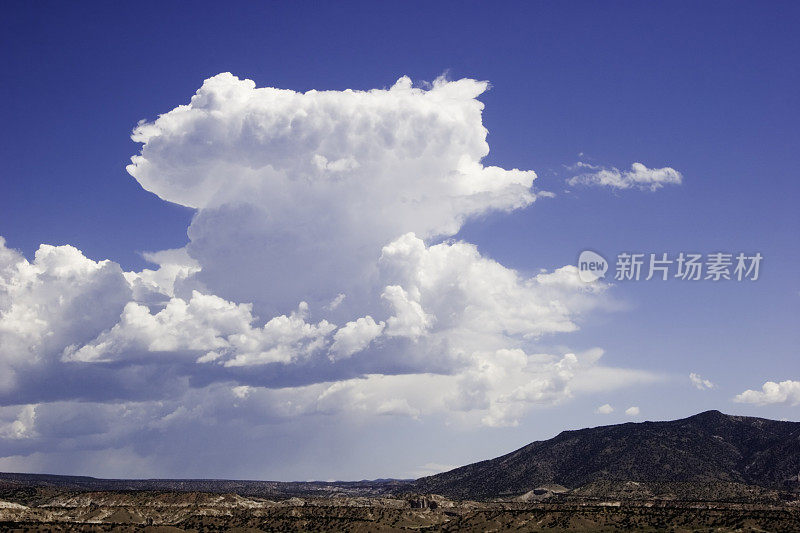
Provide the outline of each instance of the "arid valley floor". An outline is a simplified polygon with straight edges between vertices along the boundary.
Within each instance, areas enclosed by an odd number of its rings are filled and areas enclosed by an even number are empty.
[[[383,531],[603,531],[628,530],[653,531],[800,531],[800,502],[781,500],[782,494],[765,494],[751,502],[707,502],[665,498],[647,499],[632,498],[603,499],[542,489],[511,501],[455,501],[439,496],[401,492],[393,495],[358,496],[363,490],[324,488],[330,494],[277,499],[226,493],[161,491],[155,490],[77,491],[61,488],[20,486],[4,481],[0,506],[0,530],[9,531],[344,531],[362,532]]]

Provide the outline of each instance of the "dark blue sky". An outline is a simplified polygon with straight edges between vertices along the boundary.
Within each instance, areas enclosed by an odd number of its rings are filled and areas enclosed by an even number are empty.
[[[6,3],[1,27],[4,116],[2,135],[3,182],[0,227],[11,245],[30,254],[40,242],[74,244],[92,257],[111,257],[127,267],[142,266],[136,251],[183,245],[190,211],[167,205],[141,189],[123,170],[137,146],[127,137],[136,122],[184,103],[206,77],[227,70],[260,84],[302,90],[313,88],[369,88],[391,85],[401,74],[428,81],[446,71],[451,78],[472,77],[491,80],[494,88],[484,96],[492,162],[538,170],[541,188],[559,188],[548,173],[575,161],[579,151],[603,164],[623,167],[640,160],[650,166],[670,165],[685,173],[690,191],[671,192],[668,215],[679,228],[707,227],[706,233],[789,246],[774,233],[797,223],[796,196],[798,73],[797,3],[685,2],[660,4],[640,2],[563,2],[311,3],[240,2],[231,10],[214,3]],[[664,195],[615,205],[613,200],[544,207],[526,213],[537,225],[560,218],[559,231],[536,232],[546,242],[572,240],[587,230],[580,217],[565,216],[564,210],[581,209],[592,220],[603,215],[604,223],[588,227],[612,234],[621,223],[647,244],[659,215],[648,202],[665,205]],[[597,233],[586,236],[587,242],[602,244]],[[719,246],[730,246],[725,238],[713,241]],[[674,245],[692,245],[684,239]]]

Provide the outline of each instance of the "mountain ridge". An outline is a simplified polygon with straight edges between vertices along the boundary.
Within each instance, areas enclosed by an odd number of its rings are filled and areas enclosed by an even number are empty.
[[[673,421],[634,422],[563,431],[551,439],[533,442],[507,454],[420,479],[415,482],[414,489],[461,499],[485,499],[525,493],[543,485],[554,484],[571,489],[598,482],[687,483],[730,483],[797,492],[800,472],[800,422],[788,422],[726,414],[712,410]]]

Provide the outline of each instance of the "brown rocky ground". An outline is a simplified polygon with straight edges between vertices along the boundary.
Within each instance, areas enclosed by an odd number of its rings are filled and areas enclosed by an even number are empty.
[[[619,530],[664,531],[800,531],[800,502],[765,501],[760,503],[698,502],[679,500],[611,500],[563,498],[558,487],[552,487],[506,502],[452,501],[436,495],[409,495],[392,497],[370,497],[290,498],[279,501],[237,495],[191,492],[123,491],[79,492],[45,489],[4,495],[17,501],[0,501],[0,531],[142,531],[155,532],[178,531],[339,531],[362,532],[387,531],[615,531]]]

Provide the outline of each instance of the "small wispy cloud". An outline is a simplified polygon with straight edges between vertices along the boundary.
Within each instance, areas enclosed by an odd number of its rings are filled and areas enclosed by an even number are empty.
[[[683,177],[681,173],[671,167],[655,168],[649,168],[638,162],[633,163],[630,170],[620,170],[615,167],[608,168],[583,162],[578,162],[569,169],[580,173],[566,180],[569,186],[592,186],[607,187],[615,189],[635,189],[655,191],[666,185],[678,185],[682,183]]]
[[[693,385],[699,390],[707,390],[711,389],[715,387],[714,383],[707,379],[702,378],[702,376],[696,373],[690,373],[689,378]]]

